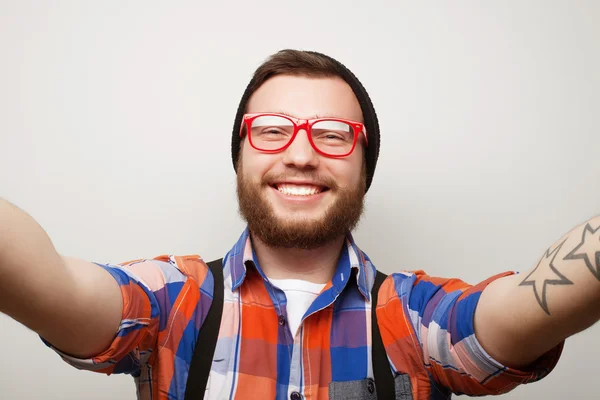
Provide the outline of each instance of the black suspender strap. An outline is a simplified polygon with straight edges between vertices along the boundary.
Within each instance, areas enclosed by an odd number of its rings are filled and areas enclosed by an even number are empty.
[[[213,299],[206,318],[201,327],[197,339],[188,374],[185,395],[185,400],[202,400],[204,396],[218,337],[222,314],[224,298],[223,272],[222,259],[210,262],[207,264],[212,274],[214,281]]]
[[[381,285],[387,276],[386,274],[377,271],[374,284],[371,293],[372,321],[372,354],[374,378],[378,400],[395,400],[395,390],[394,379],[381,336],[377,320],[376,311],[378,296],[378,292]]]

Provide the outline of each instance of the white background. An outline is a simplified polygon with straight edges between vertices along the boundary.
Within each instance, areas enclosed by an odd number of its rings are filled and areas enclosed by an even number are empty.
[[[367,197],[367,212],[354,237],[381,270],[422,269],[433,275],[457,276],[474,283],[500,271],[529,269],[552,243],[577,224],[600,212],[600,77],[600,2],[591,1],[466,1],[449,3],[394,1],[211,2],[85,1],[0,1],[0,6],[0,195],[28,211],[45,227],[60,252],[100,262],[115,262],[167,253],[198,253],[209,260],[220,257],[233,245],[244,226],[237,214],[234,174],[230,159],[230,135],[237,104],[253,71],[268,55],[282,48],[314,49],[336,57],[354,71],[368,89],[380,117],[382,144],[377,173]],[[134,386],[129,376],[103,376],[71,369],[41,343],[36,335],[0,314],[0,397],[8,399],[134,399]],[[589,399],[598,397],[599,326],[568,340],[562,360],[552,374],[541,382],[517,389],[501,399]]]

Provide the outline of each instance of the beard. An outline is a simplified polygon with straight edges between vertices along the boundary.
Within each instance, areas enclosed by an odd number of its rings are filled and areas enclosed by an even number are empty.
[[[240,159],[237,175],[237,192],[240,216],[247,222],[250,233],[258,238],[269,247],[276,248],[294,248],[308,250],[318,248],[350,232],[357,226],[364,209],[364,199],[366,187],[366,169],[363,163],[360,182],[356,187],[345,189],[340,189],[333,180],[317,176],[313,173],[303,173],[302,177],[322,183],[336,198],[320,218],[296,218],[292,216],[288,218],[278,217],[266,196],[265,190],[271,190],[270,184],[275,181],[286,181],[284,176],[267,173],[259,183],[253,183],[244,176]]]

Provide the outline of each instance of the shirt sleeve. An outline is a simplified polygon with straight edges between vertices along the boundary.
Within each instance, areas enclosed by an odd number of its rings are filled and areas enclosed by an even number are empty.
[[[175,261],[166,257],[150,260],[140,260],[119,265],[97,264],[110,273],[120,286],[123,302],[122,317],[114,339],[109,348],[94,357],[83,359],[73,357],[60,351],[44,340],[46,344],[58,353],[66,362],[79,369],[88,370],[107,374],[120,373],[125,373],[138,376],[141,366],[149,362],[156,351],[159,333],[166,325],[174,302],[185,285],[189,277],[178,268]]]
[[[555,366],[561,354],[564,342],[549,351],[525,370],[517,370],[503,365],[488,355],[476,338],[474,331],[474,314],[483,289],[496,279],[513,274],[508,272],[494,276],[474,286],[457,279],[446,279],[430,277],[419,271],[416,276],[409,302],[409,307],[412,323],[422,348],[425,366],[438,384],[456,394],[479,395],[495,395],[507,392],[519,385],[537,381],[548,375]]]

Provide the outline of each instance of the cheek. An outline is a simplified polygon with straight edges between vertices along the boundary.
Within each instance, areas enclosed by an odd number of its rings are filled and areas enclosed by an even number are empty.
[[[358,158],[356,159],[338,160],[343,162],[335,165],[330,168],[331,173],[333,174],[338,183],[340,187],[354,187],[359,184],[360,180],[362,177],[362,159]]]
[[[272,155],[258,153],[248,145],[242,147],[242,157],[240,167],[241,165],[244,177],[250,181],[258,182],[271,169],[275,162],[275,157]]]

